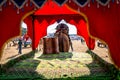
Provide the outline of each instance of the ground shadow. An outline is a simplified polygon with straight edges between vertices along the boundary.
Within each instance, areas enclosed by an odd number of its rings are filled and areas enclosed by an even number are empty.
[[[114,75],[113,70],[118,72],[114,65],[107,62],[97,55],[95,55],[97,54],[91,51],[92,50],[87,50],[86,52],[91,55],[92,59],[93,57],[93,62],[89,64],[86,64],[90,71],[90,75],[88,76],[93,77],[93,76],[97,78],[94,79],[98,80],[96,79],[103,80],[118,80],[116,76],[115,78],[115,73]],[[97,63],[99,65],[94,65]]]
[[[23,79],[27,80],[40,79],[44,79],[44,76],[40,74],[39,75],[36,71],[35,72],[36,68],[40,62],[41,61],[35,60],[33,60],[34,55],[34,51],[29,52],[31,53],[27,53],[17,57],[13,59],[12,59],[5,64],[1,65],[0,70],[0,80],[3,80],[8,79],[6,80],[10,79],[8,80],[15,80],[13,79],[17,80],[15,79],[19,80],[23,80]]]
[[[6,59],[11,59],[19,55],[20,54],[16,54],[16,55],[9,57]]]
[[[13,67],[11,66],[15,66],[13,65],[19,62],[19,61],[24,60],[28,58],[33,58],[34,56],[34,51],[31,51],[31,52],[17,56],[16,54],[17,57],[11,58],[8,62],[4,64],[0,64],[0,70],[2,74],[2,71],[6,72],[8,68]]]

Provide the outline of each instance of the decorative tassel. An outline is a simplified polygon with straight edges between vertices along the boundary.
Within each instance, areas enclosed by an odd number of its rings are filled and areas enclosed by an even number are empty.
[[[9,5],[11,5],[11,1],[9,0]]]
[[[89,2],[88,7],[90,7],[90,3]]]
[[[71,3],[71,0],[69,0],[69,3]]]
[[[0,11],[2,11],[2,7],[0,7]]]
[[[26,7],[28,7],[28,0],[24,0],[26,1]]]
[[[26,3],[26,7],[28,7],[28,3]]]
[[[119,4],[119,1],[117,0],[116,3]]]
[[[108,8],[110,8],[110,4],[108,4]]]
[[[97,8],[99,8],[99,2],[97,5]]]
[[[20,13],[18,8],[17,13],[18,15]]]

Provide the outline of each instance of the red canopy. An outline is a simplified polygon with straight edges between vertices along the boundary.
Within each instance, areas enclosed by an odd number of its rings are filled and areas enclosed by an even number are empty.
[[[88,34],[88,30],[87,21],[85,19],[85,17],[84,17],[78,12],[71,9],[66,5],[64,5],[60,6],[53,1],[48,1],[43,7],[34,12],[32,19],[33,17],[34,19],[32,23],[32,20],[29,18],[32,16],[29,16],[24,20],[25,22],[29,27],[28,30],[28,35],[29,33],[32,38],[33,45],[32,46],[33,49],[37,48],[37,47],[39,43],[40,38],[41,38],[47,34],[47,27],[51,24],[52,24],[56,21],[61,20],[63,19],[69,23],[74,24],[76,26],[78,35],[83,36],[89,49],[94,49],[95,45],[95,40],[90,38],[90,36]],[[33,24],[33,30],[32,32],[30,27],[32,27]],[[30,26],[28,25],[32,25]],[[31,35],[32,34],[34,35]]]

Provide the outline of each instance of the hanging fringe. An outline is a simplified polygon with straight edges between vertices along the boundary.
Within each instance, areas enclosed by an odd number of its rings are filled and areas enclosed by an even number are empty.
[[[26,7],[28,7],[28,1],[26,4]]]
[[[101,0],[96,0],[99,4],[103,6],[107,6],[111,0],[107,0],[104,4]]]
[[[79,3],[79,1],[77,0],[73,0],[73,2],[75,2],[78,6],[83,7],[87,5],[89,2],[90,4],[90,0],[88,0],[85,2],[84,3],[84,4]]]
[[[71,0],[69,0],[69,3],[71,3]]]
[[[0,11],[2,11],[2,7],[0,7]]]
[[[23,0],[25,1],[20,5],[19,5],[13,0],[10,1],[17,7],[17,8],[22,9],[27,2],[27,0]]]
[[[18,15],[20,12],[18,8],[17,13]]]
[[[11,1],[9,0],[9,5],[11,5]]]
[[[120,1],[116,0],[116,3],[119,4],[119,2]]]
[[[89,1],[88,7],[90,7],[90,3]]]
[[[99,8],[99,3],[97,3],[97,8]]]
[[[28,0],[26,0],[26,7],[28,7]]]

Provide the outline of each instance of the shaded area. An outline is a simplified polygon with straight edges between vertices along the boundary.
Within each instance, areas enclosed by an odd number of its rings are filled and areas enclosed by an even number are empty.
[[[17,63],[28,58],[30,58],[34,57],[34,51],[31,51],[31,52],[18,56],[14,58],[11,58],[8,62],[4,64],[0,64],[0,74],[1,74],[7,71],[7,69],[13,66]]]
[[[111,77],[110,78],[110,80],[120,80],[120,71],[109,61],[107,62],[104,57],[102,59],[101,57],[97,55],[98,54],[93,52],[93,51],[88,50],[85,52],[89,53],[93,58],[95,62],[95,60],[98,61],[98,64],[104,67],[107,73],[107,76]],[[92,70],[91,73],[93,73]]]
[[[9,68],[8,69],[7,71],[0,76],[1,79],[33,79],[40,78],[38,79],[43,78],[45,77],[39,74],[35,71],[36,68],[39,63],[39,61],[35,60],[31,59],[33,58],[27,58],[29,59],[19,61],[18,63],[14,64],[14,66]]]
[[[34,53],[36,51],[32,51],[30,52],[17,57],[10,60],[5,64],[2,64],[0,68],[0,80],[9,79],[13,80],[14,79],[21,79],[19,80],[24,79],[35,79],[40,78],[38,79],[43,78],[43,76],[39,74],[39,76],[35,70],[40,61],[34,60],[33,61]]]

